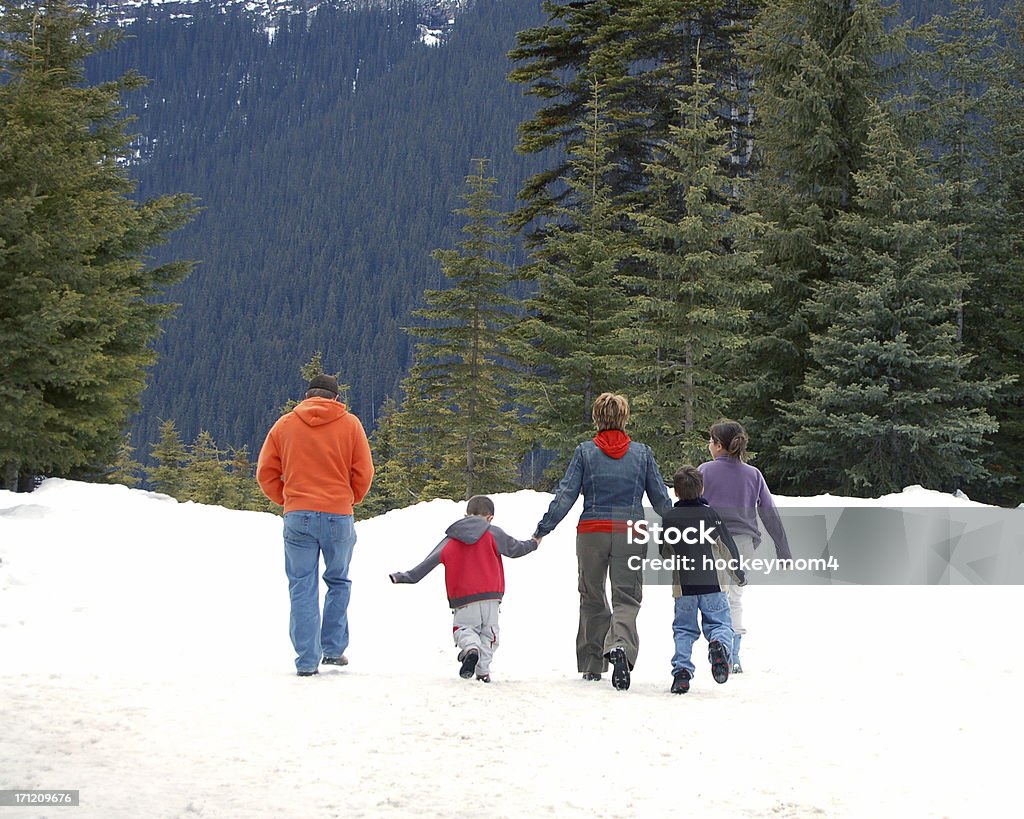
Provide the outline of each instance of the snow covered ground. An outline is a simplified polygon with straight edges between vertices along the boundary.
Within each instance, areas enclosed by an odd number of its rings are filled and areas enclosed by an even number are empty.
[[[672,603],[668,587],[649,586],[640,619],[641,652],[629,692],[581,680],[574,667],[577,598],[573,512],[533,555],[506,563],[507,589],[491,686],[458,678],[441,568],[417,586],[393,586],[386,574],[418,563],[463,508],[440,499],[358,523],[348,667],[298,679],[287,634],[288,604],[279,518],[176,502],[158,494],[50,479],[31,496],[0,492],[0,778],[1,789],[79,789],[81,805],[37,810],[0,806],[0,816],[119,817],[543,816],[968,817],[1015,812],[1022,667],[1017,631],[1024,605],[1018,586],[772,586],[747,590],[744,673],[716,686],[704,662],[705,643],[694,647],[698,670],[689,695],[669,695]],[[551,496],[527,491],[496,497],[496,522],[516,537],[528,536]],[[959,504],[965,501],[917,489],[875,503],[901,506]],[[842,498],[800,500],[841,506]]]

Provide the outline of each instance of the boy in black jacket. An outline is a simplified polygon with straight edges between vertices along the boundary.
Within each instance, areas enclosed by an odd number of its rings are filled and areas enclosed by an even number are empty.
[[[732,536],[717,513],[702,496],[704,476],[694,467],[686,464],[676,472],[673,479],[675,492],[679,500],[663,518],[663,555],[675,555],[678,571],[673,573],[679,584],[674,588],[675,606],[673,629],[676,650],[672,660],[673,682],[670,691],[676,694],[687,693],[695,668],[691,660],[692,646],[700,636],[701,626],[708,642],[712,676],[718,684],[728,681],[730,665],[729,647],[734,643],[728,597],[721,587],[715,561],[720,555],[735,561],[728,573],[741,585],[745,584],[745,575],[739,567],[740,555]],[[698,626],[698,611],[702,617]]]

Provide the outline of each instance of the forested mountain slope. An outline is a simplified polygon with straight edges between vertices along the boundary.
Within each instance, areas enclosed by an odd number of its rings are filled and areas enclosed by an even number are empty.
[[[239,9],[199,11],[191,21],[178,21],[158,11],[127,28],[127,40],[89,65],[93,80],[136,69],[152,80],[148,88],[126,101],[138,119],[140,195],[184,190],[196,195],[206,210],[159,253],[200,260],[195,272],[170,294],[181,306],[159,343],[160,357],[132,432],[141,456],[156,437],[160,419],[175,419],[185,441],[207,428],[221,445],[258,447],[279,406],[302,390],[297,370],[315,351],[351,385],[350,404],[368,425],[387,394],[393,392],[408,360],[408,340],[402,331],[424,288],[441,286],[439,269],[429,252],[449,245],[457,227],[451,213],[473,157],[488,157],[508,205],[532,168],[514,152],[517,127],[532,105],[506,79],[515,33],[542,20],[539,1],[481,0],[461,15],[445,47],[429,48],[418,39],[416,3],[344,11],[323,7],[314,17],[283,18],[272,39]]]

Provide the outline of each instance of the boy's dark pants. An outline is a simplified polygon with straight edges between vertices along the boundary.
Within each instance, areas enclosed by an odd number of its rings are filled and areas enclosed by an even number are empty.
[[[630,667],[636,663],[639,641],[636,622],[642,599],[642,572],[636,560],[637,569],[629,568],[628,561],[631,556],[645,557],[645,546],[629,544],[626,532],[616,533],[595,532],[577,534],[577,552],[579,579],[580,611],[577,645],[578,671],[600,673],[608,670],[607,652],[618,645],[624,648]],[[605,593],[606,579],[611,583],[611,609]]]

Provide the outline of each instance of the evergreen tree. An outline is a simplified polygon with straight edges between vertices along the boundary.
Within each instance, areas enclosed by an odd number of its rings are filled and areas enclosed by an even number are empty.
[[[1001,27],[974,4],[958,0],[949,15],[935,17],[919,34],[925,43],[917,60],[915,109],[923,140],[933,153],[936,174],[954,185],[954,206],[962,225],[956,233],[956,256],[972,279],[961,315],[961,329],[965,346],[973,356],[973,376],[998,380],[1006,385],[993,396],[989,409],[999,422],[999,432],[988,436],[983,453],[996,482],[968,484],[967,493],[983,501],[1014,505],[1024,499],[1024,344],[1024,265],[1021,252],[1024,247],[1024,204],[1021,199],[1024,175],[1024,90],[1021,29],[1014,25],[1014,8],[1019,16],[1022,4],[1011,7]]]
[[[457,478],[443,469],[447,434],[455,422],[454,411],[441,397],[445,384],[443,374],[430,374],[424,363],[416,360],[410,368],[409,375],[401,381],[402,401],[400,408],[390,421],[391,431],[396,441],[396,453],[387,469],[390,475],[385,484],[401,505],[439,497],[460,498],[464,492],[462,486],[457,484]]]
[[[134,185],[120,164],[130,152],[120,95],[143,84],[134,72],[102,85],[83,85],[83,61],[116,41],[115,31],[94,32],[92,17],[65,0],[0,3],[0,333],[0,462],[4,474],[81,476],[101,472],[111,461],[130,413],[137,408],[147,368],[156,359],[149,346],[171,308],[158,300],[162,287],[185,276],[189,265],[175,263],[148,268],[142,255],[190,218],[192,210],[188,196],[169,196],[136,203],[131,197]]]
[[[814,361],[809,357],[810,333],[821,329],[804,305],[816,285],[830,274],[822,248],[828,246],[836,220],[852,206],[854,191],[853,175],[864,168],[864,149],[870,100],[878,97],[885,85],[881,60],[896,47],[895,39],[884,31],[888,10],[877,0],[782,0],[762,7],[742,47],[743,59],[754,76],[756,178],[749,188],[744,208],[761,215],[771,225],[761,241],[761,263],[771,291],[754,303],[748,346],[730,369],[733,393],[730,414],[743,420],[762,455],[758,459],[771,484],[789,492],[798,489],[780,460],[780,446],[794,434],[786,416],[776,412],[775,401],[792,401]]]
[[[279,508],[264,496],[255,479],[255,465],[251,462],[248,446],[244,445],[230,449],[230,458],[225,463],[230,485],[226,500],[222,505],[233,509],[255,511],[279,512]]]
[[[569,168],[567,150],[581,139],[591,109],[594,71],[601,77],[602,104],[609,127],[607,182],[618,196],[645,189],[643,166],[675,117],[675,67],[692,67],[699,47],[706,76],[712,77],[719,101],[716,111],[727,127],[735,127],[738,135],[746,126],[745,108],[737,92],[744,86],[733,43],[751,17],[754,4],[745,0],[631,0],[560,3],[544,2],[548,22],[520,33],[510,58],[520,64],[510,74],[511,81],[526,85],[526,93],[544,102],[533,117],[521,124],[518,150],[527,154],[550,151],[549,167],[531,177],[519,195],[525,203],[515,218],[519,227],[558,208],[570,207],[574,192],[560,184]]]
[[[184,467],[188,454],[173,420],[162,421],[160,428],[160,438],[152,447],[151,456],[157,465],[146,470],[148,480],[157,492],[161,492],[177,499],[182,499],[185,486]]]
[[[987,234],[989,257],[978,269],[976,280],[968,290],[964,334],[966,347],[976,356],[973,366],[977,378],[1016,379],[997,393],[989,407],[999,422],[999,432],[987,438],[985,453],[992,474],[1005,480],[993,487],[979,487],[979,499],[1014,507],[1024,502],[1024,328],[1024,114],[1024,2],[1018,0],[1008,8],[1002,26],[1003,51],[992,120],[992,157],[984,178],[990,204]],[[975,498],[975,487],[969,486],[967,492]]]
[[[992,125],[999,101],[998,86],[1002,67],[996,50],[996,24],[977,3],[966,0],[954,0],[950,15],[936,15],[912,33],[916,46],[908,63],[912,91],[907,106],[908,131],[928,150],[934,175],[949,185],[953,206],[955,259],[978,287],[991,259],[992,246],[999,241],[991,232],[998,217],[984,178],[992,160]],[[963,337],[965,317],[963,307],[958,316],[958,331]],[[979,314],[986,312],[979,303]]]
[[[373,485],[360,507],[362,517],[374,517],[416,501],[418,493],[411,490],[407,478],[407,473],[402,461],[400,443],[398,439],[397,420],[399,413],[397,402],[390,395],[382,405],[377,424],[369,439],[375,468]]]
[[[519,392],[532,408],[532,434],[537,445],[556,454],[548,475],[558,474],[580,439],[593,431],[591,412],[594,399],[604,391],[621,391],[629,381],[631,358],[628,333],[630,315],[620,270],[629,252],[623,236],[627,212],[607,184],[611,151],[609,144],[611,128],[604,110],[599,80],[594,78],[582,140],[570,148],[567,175],[562,178],[577,204],[560,206],[535,248],[526,274],[538,283],[535,296],[526,303],[528,313],[516,327],[514,349],[516,357],[527,369]]]
[[[421,339],[416,349],[416,361],[403,387],[406,392],[401,428],[408,459],[427,469],[420,493],[428,497],[443,496],[466,499],[476,494],[514,489],[517,472],[517,413],[511,395],[512,366],[505,357],[503,336],[511,320],[514,302],[508,292],[512,274],[506,262],[509,241],[499,213],[494,208],[496,179],[487,175],[487,160],[476,159],[465,183],[464,206],[455,212],[465,218],[464,237],[453,249],[440,249],[433,254],[452,287],[424,292],[426,307],[414,313],[427,323],[411,331]]]
[[[983,435],[997,426],[984,408],[996,385],[970,377],[969,358],[958,339],[956,320],[962,293],[969,281],[952,254],[953,236],[944,210],[950,207],[950,186],[936,184],[902,140],[886,113],[877,105],[869,111],[864,170],[855,173],[854,208],[836,218],[832,239],[822,250],[831,265],[831,276],[817,284],[807,304],[808,312],[822,330],[811,334],[810,356],[816,362],[796,400],[782,404],[787,421],[795,431],[786,451],[798,468],[797,478],[821,491],[870,496],[900,491],[913,483],[948,492],[985,473],[978,454]]]
[[[234,484],[224,462],[224,452],[219,448],[208,431],[203,430],[196,438],[189,451],[184,468],[184,485],[181,499],[198,503],[238,508],[239,498]]]
[[[681,459],[694,463],[704,460],[707,428],[724,413],[724,364],[741,346],[748,312],[744,307],[763,287],[757,278],[757,254],[750,246],[762,226],[757,216],[733,213],[737,182],[726,173],[730,152],[730,134],[714,116],[713,86],[704,79],[698,57],[693,83],[678,87],[677,119],[655,160],[645,168],[650,181],[644,205],[629,214],[637,224],[634,251],[639,261],[639,275],[629,284],[641,294],[630,300],[634,313],[631,348],[637,361],[633,375],[640,390],[632,402],[636,411],[632,425],[638,437],[651,446],[664,472],[669,475]]]
[[[140,475],[143,470],[142,465],[133,458],[134,450],[131,444],[131,437],[130,433],[123,436],[118,446],[111,469],[106,475],[106,481],[110,483],[119,484],[132,488],[139,487],[142,481]]]

